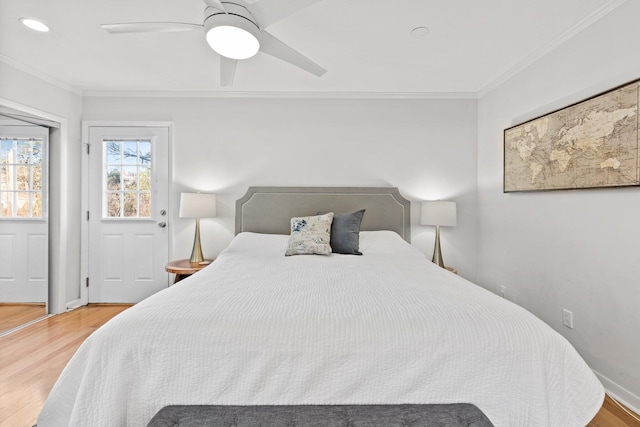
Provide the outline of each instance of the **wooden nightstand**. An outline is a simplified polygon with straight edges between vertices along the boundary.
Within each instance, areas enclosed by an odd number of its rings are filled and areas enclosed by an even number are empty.
[[[452,267],[445,267],[445,269],[455,274],[458,274],[457,269],[456,269]]]
[[[200,263],[190,263],[188,259],[183,259],[181,260],[171,261],[165,266],[165,270],[169,273],[175,274],[174,284],[178,282],[186,277],[195,273],[201,270],[211,264],[216,259],[206,259]]]

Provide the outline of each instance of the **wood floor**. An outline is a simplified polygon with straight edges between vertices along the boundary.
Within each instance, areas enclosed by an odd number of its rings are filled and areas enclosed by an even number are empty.
[[[91,333],[114,316],[129,307],[121,305],[90,305],[64,314],[53,316],[8,335],[0,338],[0,427],[30,427],[34,425],[42,406],[61,371],[79,346]]]
[[[619,405],[615,402],[607,395],[604,402],[603,406],[595,417],[586,427],[640,427],[640,421],[636,420],[621,409]]]
[[[0,303],[0,333],[7,331],[42,317],[46,315],[46,304],[18,304]]]
[[[129,307],[125,305],[89,305],[64,314],[51,317],[6,336],[0,338],[0,427],[29,427],[33,426],[48,394],[60,373],[81,342],[95,330],[115,315]],[[625,413],[607,396],[602,408],[593,420],[589,423],[587,427],[640,427],[640,423]]]

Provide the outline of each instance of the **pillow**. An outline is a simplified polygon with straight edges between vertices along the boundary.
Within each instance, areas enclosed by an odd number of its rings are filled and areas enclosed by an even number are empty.
[[[355,211],[357,212],[334,215],[331,230],[330,245],[332,249],[333,253],[345,254],[362,255],[359,249],[359,235],[361,222],[366,209]]]
[[[291,233],[289,239],[288,246],[285,255],[289,256],[293,255],[314,254],[328,255],[332,252],[330,241],[331,226],[334,216],[333,212],[321,215],[304,217],[297,217],[291,218]]]

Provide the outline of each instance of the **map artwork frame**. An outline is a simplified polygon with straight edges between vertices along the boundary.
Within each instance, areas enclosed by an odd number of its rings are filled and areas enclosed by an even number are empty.
[[[519,192],[640,186],[639,110],[640,80],[636,80],[515,126],[505,129],[503,150],[504,158],[503,193]]]

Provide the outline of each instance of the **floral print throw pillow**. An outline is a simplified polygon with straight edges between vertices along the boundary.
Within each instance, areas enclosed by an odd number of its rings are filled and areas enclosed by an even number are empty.
[[[331,253],[330,238],[331,227],[334,214],[331,213],[321,215],[304,217],[297,217],[291,218],[291,232],[285,256],[309,254],[316,254],[327,255]]]

